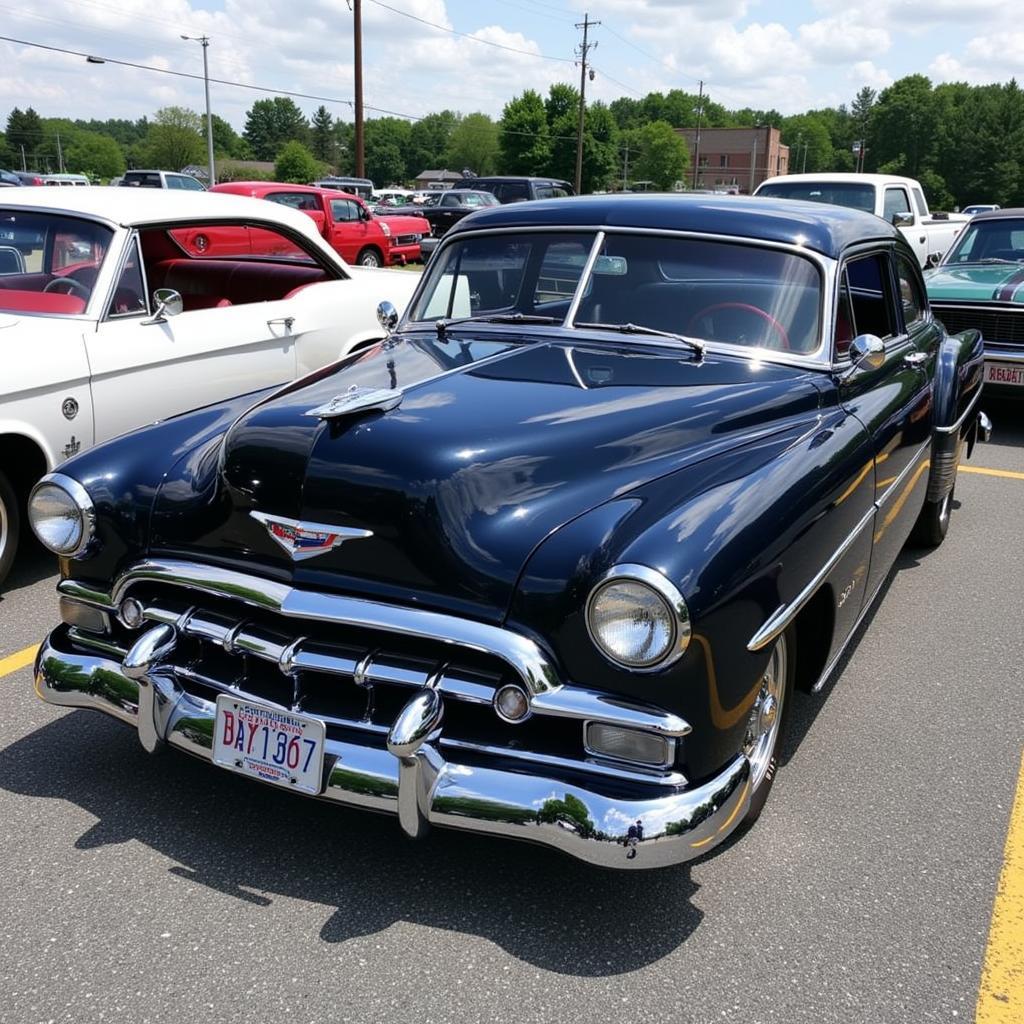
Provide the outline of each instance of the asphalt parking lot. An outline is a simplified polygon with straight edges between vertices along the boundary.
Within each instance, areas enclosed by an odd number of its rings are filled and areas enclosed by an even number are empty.
[[[906,551],[860,637],[823,696],[798,695],[783,768],[763,818],[751,833],[692,865],[649,873],[605,873],[539,848],[439,832],[416,844],[403,838],[395,821],[295,798],[172,754],[151,759],[130,729],[96,713],[46,707],[32,694],[30,650],[56,618],[53,563],[40,551],[23,554],[0,600],[0,865],[0,1022],[356,1021],[633,1021],[917,1024],[977,1020],[982,1024],[1024,1019],[1021,966],[1007,961],[1006,930],[991,925],[1024,748],[1021,511],[1024,506],[1024,404],[986,402],[997,432],[959,476],[951,535],[938,551]],[[978,1000],[987,949],[990,975]]]

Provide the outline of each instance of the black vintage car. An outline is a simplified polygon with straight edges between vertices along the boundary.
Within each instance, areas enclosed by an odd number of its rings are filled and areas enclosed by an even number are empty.
[[[501,205],[492,192],[468,189],[448,189],[428,198],[425,203],[415,209],[416,213],[426,218],[430,223],[432,236],[440,237],[451,227],[466,216],[483,208]]]
[[[484,210],[448,232],[402,322],[382,303],[387,341],[285,388],[185,414],[89,451],[39,483],[30,504],[36,534],[61,557],[60,619],[37,656],[36,689],[51,704],[97,708],[135,727],[146,750],[177,748],[249,777],[345,804],[393,813],[412,837],[434,824],[544,843],[595,864],[631,869],[678,863],[705,853],[757,817],[771,785],[794,686],[814,690],[826,680],[911,533],[933,546],[946,534],[958,465],[989,425],[978,409],[983,353],[977,331],[950,336],[930,313],[916,260],[897,230],[868,214],[789,201],[636,196],[556,200]]]

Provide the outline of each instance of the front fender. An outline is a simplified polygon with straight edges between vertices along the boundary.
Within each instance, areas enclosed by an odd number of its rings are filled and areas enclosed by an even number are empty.
[[[967,457],[971,454],[976,436],[976,407],[981,395],[984,372],[982,333],[974,328],[954,335],[946,335],[939,346],[933,387],[934,409],[931,455],[927,500],[933,502],[941,501],[953,486],[964,441],[968,444]]]

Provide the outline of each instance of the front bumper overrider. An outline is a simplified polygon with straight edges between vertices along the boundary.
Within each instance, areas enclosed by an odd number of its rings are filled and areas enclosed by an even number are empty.
[[[505,760],[497,750],[489,758],[471,757],[428,725],[421,735],[397,720],[387,738],[370,734],[355,742],[327,736],[321,798],[345,805],[395,814],[405,832],[416,838],[434,825],[542,843],[596,866],[626,869],[656,868],[685,862],[708,852],[729,835],[743,818],[750,802],[749,763],[741,754],[716,777],[700,786],[662,786],[543,770],[543,765]],[[35,692],[48,704],[101,710],[138,729],[142,745],[152,752],[169,746],[212,762],[215,703],[176,686],[170,669],[155,667],[160,652],[152,652],[154,667],[131,663],[132,652],[84,649],[76,630],[64,624],[52,631],[40,648],[35,665]],[[424,692],[418,714],[429,720],[430,702],[444,699],[439,692]],[[407,735],[395,737],[398,728],[406,728]]]

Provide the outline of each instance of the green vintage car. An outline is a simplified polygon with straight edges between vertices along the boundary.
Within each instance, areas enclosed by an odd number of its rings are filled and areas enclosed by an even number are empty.
[[[969,328],[981,329],[984,340],[986,389],[1024,397],[1024,207],[978,214],[965,228],[937,267],[924,273],[932,310],[951,334]]]

